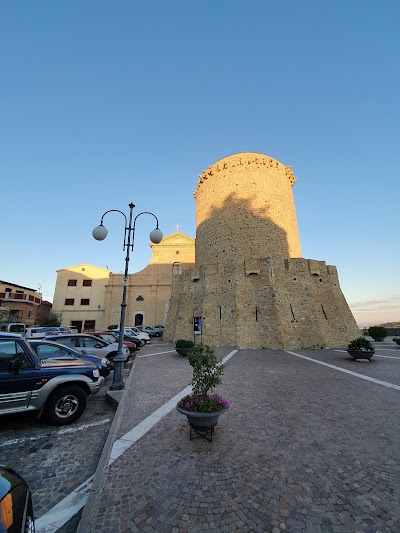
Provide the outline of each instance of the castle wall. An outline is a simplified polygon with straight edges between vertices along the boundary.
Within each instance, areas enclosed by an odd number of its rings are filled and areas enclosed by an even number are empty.
[[[195,339],[213,347],[228,346],[240,348],[265,348],[288,349],[331,347],[344,347],[360,333],[340,288],[336,268],[321,261],[302,258],[292,188],[295,178],[290,168],[271,158],[261,154],[246,152],[222,159],[201,174],[194,195],[196,199],[196,267],[174,277],[170,304],[164,336],[166,340]],[[202,317],[202,335],[195,337],[193,331],[193,317]]]
[[[264,258],[256,260],[237,260],[190,270],[174,279],[173,292],[164,338],[171,341],[180,338],[193,339],[193,316],[202,316],[202,342],[211,346],[230,346],[240,348],[266,348],[285,349],[343,347],[360,333],[340,288],[335,267],[327,266],[324,262],[299,258],[285,260],[281,259]]]

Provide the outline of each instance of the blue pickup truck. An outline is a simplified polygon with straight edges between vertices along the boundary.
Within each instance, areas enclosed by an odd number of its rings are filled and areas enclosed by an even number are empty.
[[[0,415],[32,411],[36,411],[39,417],[44,419],[52,425],[63,425],[71,423],[78,419],[84,411],[87,403],[87,397],[98,392],[104,383],[104,377],[100,376],[99,370],[94,363],[81,360],[64,361],[47,359],[42,361],[29,345],[26,340],[15,334],[0,332]]]

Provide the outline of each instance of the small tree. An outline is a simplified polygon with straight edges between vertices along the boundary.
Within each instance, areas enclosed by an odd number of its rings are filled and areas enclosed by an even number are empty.
[[[224,366],[211,349],[207,346],[200,344],[193,348],[189,354],[189,364],[193,367],[192,388],[195,395],[200,398],[206,398],[209,392],[217,386],[221,384],[222,380],[221,377],[224,371]]]
[[[55,313],[51,311],[50,311],[49,315],[45,317],[40,317],[38,321],[38,325],[43,326],[53,327],[57,327],[61,325],[61,314]]]

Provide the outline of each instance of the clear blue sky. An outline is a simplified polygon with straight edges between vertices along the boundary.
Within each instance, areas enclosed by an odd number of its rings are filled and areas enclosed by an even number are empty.
[[[96,243],[90,233],[107,209],[127,210],[130,200],[136,204],[135,214],[149,210],[157,215],[165,236],[177,230],[195,237],[195,205],[193,195],[199,173],[222,157],[245,150],[263,153],[291,166],[297,180],[294,190],[303,257],[321,260],[337,266],[342,289],[359,324],[400,320],[399,243],[400,10],[399,0],[271,1],[204,0],[197,2],[182,1],[86,0],[57,1],[5,0],[0,3],[0,153],[2,252],[0,279],[34,288],[41,286],[44,297],[52,302],[57,270],[85,262],[117,272],[124,269],[123,218],[116,214],[107,215],[108,239]],[[148,233],[153,227],[153,218],[144,216],[138,219],[131,273],[144,268],[150,257]]]

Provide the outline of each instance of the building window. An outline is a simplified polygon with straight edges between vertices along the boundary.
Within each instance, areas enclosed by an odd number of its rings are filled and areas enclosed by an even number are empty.
[[[20,294],[24,294],[24,291],[20,290],[16,290],[16,293]]]
[[[139,295],[136,299],[136,301],[144,301],[144,300],[143,296]]]
[[[6,287],[5,292],[12,292],[12,289],[11,288],[7,288]]]
[[[74,305],[74,299],[66,299],[65,301],[65,305]]]
[[[95,331],[95,321],[93,320],[85,320],[84,325],[84,331]]]
[[[77,280],[75,279],[69,279],[68,282],[68,286],[77,286]]]
[[[92,280],[86,279],[88,280],[83,280],[83,286],[92,286]]]
[[[81,299],[81,305],[89,305],[90,300],[88,299]]]

